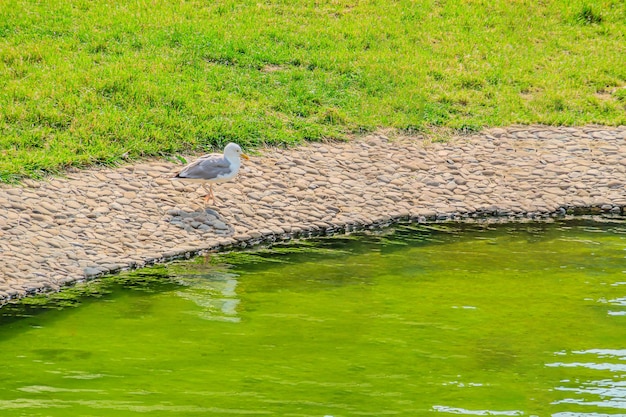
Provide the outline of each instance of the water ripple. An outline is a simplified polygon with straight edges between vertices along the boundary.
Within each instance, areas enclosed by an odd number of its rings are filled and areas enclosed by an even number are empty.
[[[481,410],[470,410],[462,408],[451,407],[438,405],[432,407],[432,411],[442,412],[452,414],[466,415],[487,416],[523,416],[524,412],[519,410],[505,411]]]
[[[558,392],[566,393],[567,397],[553,401],[552,405],[561,405],[565,404],[601,408],[626,409],[626,381],[612,379],[605,376],[607,372],[603,372],[605,378],[594,380],[579,381],[577,377],[561,381],[563,385],[557,386],[553,389]],[[599,371],[609,371],[614,378],[620,378],[626,370],[626,364],[613,362],[617,361],[626,361],[626,349],[591,349],[570,352],[571,356],[591,355],[598,361],[580,362],[555,362],[546,364],[547,367],[574,368],[581,368]],[[587,417],[614,416],[609,414],[561,412],[552,416],[565,417]],[[558,352],[558,356],[567,356],[566,352]]]
[[[611,414],[599,413],[591,412],[593,413],[573,412],[558,412],[560,413],[555,413],[550,416],[555,417],[623,417],[623,414]]]

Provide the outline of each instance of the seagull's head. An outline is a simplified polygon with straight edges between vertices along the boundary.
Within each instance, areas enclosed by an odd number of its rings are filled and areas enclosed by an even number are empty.
[[[240,146],[234,143],[229,143],[224,149],[224,155],[226,159],[231,160],[237,160],[241,157],[248,160],[250,158],[245,154],[244,154]]]

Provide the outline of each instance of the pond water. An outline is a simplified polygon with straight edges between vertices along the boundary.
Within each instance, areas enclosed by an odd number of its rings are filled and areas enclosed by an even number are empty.
[[[209,415],[344,416],[444,416],[465,415],[599,417],[626,415],[626,222],[596,223],[581,220],[544,224],[403,226],[377,234],[335,237],[275,247],[270,250],[225,254],[149,269],[96,282],[62,293],[42,306],[40,298],[0,309],[0,416],[205,416]]]

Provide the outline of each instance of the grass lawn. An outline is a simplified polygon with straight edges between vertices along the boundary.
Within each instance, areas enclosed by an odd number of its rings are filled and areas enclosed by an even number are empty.
[[[539,123],[553,125],[626,124],[626,3],[622,0],[422,0],[251,0],[132,0],[3,0],[0,4],[0,181],[8,181],[95,163],[114,163],[124,159],[204,149],[234,140],[246,147],[267,143],[274,144],[344,137],[388,127],[414,132],[437,126],[468,130],[518,123]]]

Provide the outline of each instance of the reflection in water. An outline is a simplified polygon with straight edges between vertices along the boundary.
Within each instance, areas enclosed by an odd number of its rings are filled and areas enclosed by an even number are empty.
[[[589,361],[582,362],[556,362],[545,365],[549,367],[574,368],[581,368],[602,371],[609,371],[614,374],[612,379],[606,378],[595,380],[579,381],[577,377],[572,380],[562,380],[563,386],[556,386],[555,391],[567,393],[573,397],[555,401],[551,404],[568,404],[626,410],[626,381],[622,380],[622,373],[626,372],[626,364],[620,363],[614,361],[626,361],[626,349],[591,349],[582,351],[572,351],[571,355],[582,355],[591,356]],[[566,412],[554,414],[552,416],[565,417],[583,417],[616,416],[612,414],[582,413]]]
[[[214,271],[209,275],[201,275],[181,276],[176,280],[187,288],[175,293],[182,298],[192,301],[202,309],[187,312],[207,320],[235,322],[239,322],[240,318],[237,314],[237,307],[240,301],[237,297],[236,290],[238,274]]]

